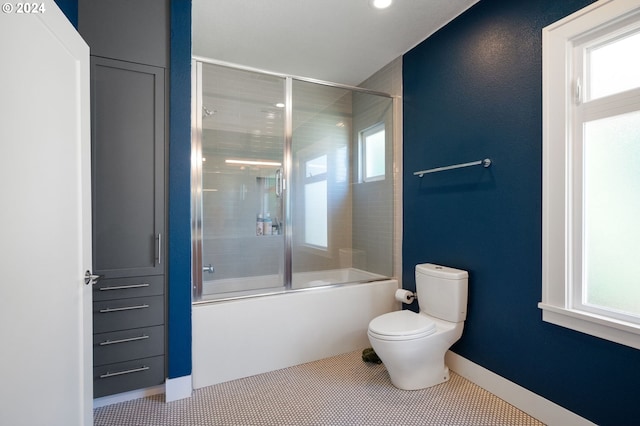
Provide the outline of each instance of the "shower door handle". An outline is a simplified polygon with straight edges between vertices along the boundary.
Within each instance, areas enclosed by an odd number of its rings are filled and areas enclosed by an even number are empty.
[[[275,193],[278,198],[282,197],[283,185],[282,168],[281,170],[280,168],[276,170],[275,175],[276,182],[275,183]]]

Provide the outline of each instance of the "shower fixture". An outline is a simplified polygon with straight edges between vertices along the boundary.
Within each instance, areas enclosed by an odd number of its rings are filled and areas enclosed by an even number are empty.
[[[205,118],[213,116],[217,111],[214,109],[215,110],[210,110],[205,106],[203,106],[202,109],[202,118]]]

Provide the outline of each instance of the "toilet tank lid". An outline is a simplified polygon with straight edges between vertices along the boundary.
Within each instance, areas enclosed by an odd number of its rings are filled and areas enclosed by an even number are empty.
[[[468,273],[467,271],[444,266],[428,263],[416,265],[416,273],[419,273],[440,278],[449,279],[455,280],[460,279],[468,278]]]

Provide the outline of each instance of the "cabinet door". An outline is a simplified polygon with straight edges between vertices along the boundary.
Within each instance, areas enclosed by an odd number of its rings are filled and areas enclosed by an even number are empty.
[[[158,275],[163,273],[164,183],[164,113],[165,94],[164,69],[155,67],[101,58],[91,57],[92,118],[93,230],[93,251],[94,271],[105,278],[113,278],[127,276]]]
[[[78,30],[86,42],[91,48],[92,55],[163,67],[167,67],[169,62],[169,51],[168,47],[169,33],[169,0],[110,0],[106,1],[86,0],[75,0],[78,7]]]

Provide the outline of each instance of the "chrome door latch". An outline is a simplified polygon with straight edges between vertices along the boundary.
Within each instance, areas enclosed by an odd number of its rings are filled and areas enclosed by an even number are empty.
[[[92,285],[96,284],[101,276],[92,274],[88,269],[85,273],[84,277],[85,285]]]

